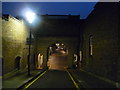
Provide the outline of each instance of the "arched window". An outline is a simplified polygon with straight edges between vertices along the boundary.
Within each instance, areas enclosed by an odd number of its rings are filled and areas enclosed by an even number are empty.
[[[19,71],[20,67],[20,61],[21,57],[19,56],[18,55],[15,59],[15,69],[16,67]]]

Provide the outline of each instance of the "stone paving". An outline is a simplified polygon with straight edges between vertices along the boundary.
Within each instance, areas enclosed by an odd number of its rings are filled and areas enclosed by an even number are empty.
[[[16,75],[6,79],[2,81],[3,83],[2,88],[18,88],[19,87],[31,79],[36,75],[40,73],[42,70],[33,70],[32,69],[31,74],[29,77],[27,72],[19,74]]]

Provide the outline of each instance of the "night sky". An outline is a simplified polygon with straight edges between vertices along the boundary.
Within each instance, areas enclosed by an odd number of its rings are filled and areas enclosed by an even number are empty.
[[[16,16],[23,16],[27,10],[31,10],[41,15],[47,14],[50,15],[69,15],[67,14],[76,15],[80,15],[81,17],[81,19],[85,19],[90,13],[93,10],[96,3],[97,2],[27,2],[29,3],[25,2],[3,2],[2,5],[2,13],[5,14],[9,14],[15,17]]]

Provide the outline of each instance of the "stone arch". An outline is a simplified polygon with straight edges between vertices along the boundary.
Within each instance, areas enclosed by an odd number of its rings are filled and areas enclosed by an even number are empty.
[[[64,43],[68,50],[68,63],[67,61],[68,65],[68,68],[73,68],[73,65],[74,53],[76,53],[78,49],[77,47],[78,45],[78,38],[75,38],[71,37],[73,38],[67,37],[40,37],[35,40],[37,40],[36,43],[36,54],[37,54],[41,53],[43,56],[43,68],[47,68],[48,55],[47,51],[49,46],[52,44],[57,43],[55,42],[60,42]]]

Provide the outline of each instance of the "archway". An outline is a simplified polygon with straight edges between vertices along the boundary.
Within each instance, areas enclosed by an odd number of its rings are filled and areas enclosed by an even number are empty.
[[[42,69],[43,67],[43,55],[39,53],[38,55],[38,59],[36,60],[38,60],[37,67],[38,69]]]
[[[68,50],[64,44],[59,42],[58,42],[54,44],[53,44],[48,47],[48,53],[47,51],[48,55],[48,59],[47,66],[50,68],[48,69],[60,70],[64,70],[68,67],[67,64],[68,66],[67,62]]]

